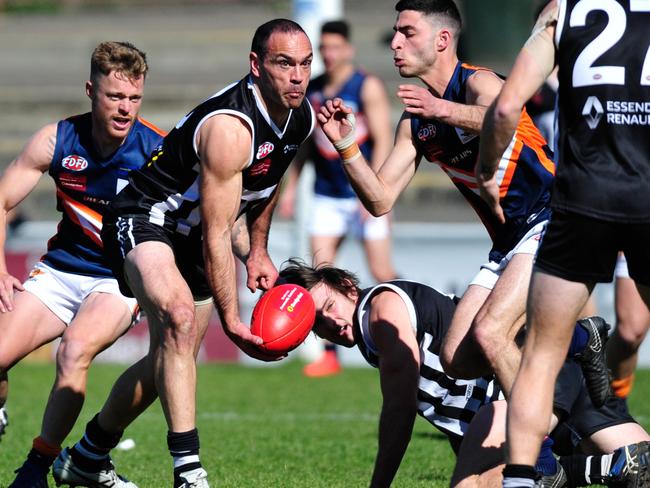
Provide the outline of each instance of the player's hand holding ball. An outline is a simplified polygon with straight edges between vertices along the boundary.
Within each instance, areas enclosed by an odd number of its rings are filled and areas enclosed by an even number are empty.
[[[311,330],[315,320],[315,304],[309,292],[301,286],[290,284],[284,284],[273,287],[261,296],[254,309],[251,320],[251,333],[262,338],[264,342],[257,347],[269,354],[285,355],[303,342]]]

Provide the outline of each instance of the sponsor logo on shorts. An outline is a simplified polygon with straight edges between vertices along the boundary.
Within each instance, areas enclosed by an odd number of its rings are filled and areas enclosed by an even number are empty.
[[[80,156],[76,155],[70,155],[63,158],[62,162],[62,166],[67,169],[72,171],[76,171],[76,172],[85,170],[88,166],[88,163],[86,159]]]
[[[261,159],[267,157],[274,149],[274,145],[270,142],[264,142],[263,144],[259,146],[257,151],[256,158],[257,159]]]

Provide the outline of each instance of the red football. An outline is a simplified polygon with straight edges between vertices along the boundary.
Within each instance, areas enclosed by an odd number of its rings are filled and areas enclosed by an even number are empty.
[[[274,287],[262,295],[254,308],[251,320],[251,332],[264,340],[263,344],[259,346],[264,351],[276,354],[284,354],[292,350],[302,343],[311,330],[315,319],[315,304],[309,292],[301,286],[289,284],[283,284]]]

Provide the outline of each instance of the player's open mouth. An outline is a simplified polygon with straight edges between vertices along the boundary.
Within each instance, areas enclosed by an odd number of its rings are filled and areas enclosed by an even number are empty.
[[[124,129],[128,128],[131,122],[131,119],[127,118],[126,119],[122,118],[114,118],[113,121],[114,126],[119,129]]]

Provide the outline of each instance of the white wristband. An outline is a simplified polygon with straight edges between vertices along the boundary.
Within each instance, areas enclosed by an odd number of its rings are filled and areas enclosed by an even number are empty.
[[[353,113],[346,114],[346,119],[351,127],[351,131],[344,137],[338,141],[332,143],[340,153],[354,144],[355,144],[355,123],[356,119]]]

